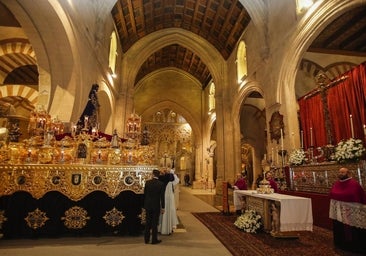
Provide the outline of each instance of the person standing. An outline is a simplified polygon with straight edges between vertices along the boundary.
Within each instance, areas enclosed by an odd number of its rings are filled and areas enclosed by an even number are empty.
[[[178,224],[178,219],[176,211],[175,197],[175,193],[179,192],[174,189],[174,186],[179,183],[179,178],[174,174],[174,170],[172,168],[169,173],[173,175],[173,180],[170,180],[166,186],[165,193],[165,213],[160,215],[160,224],[158,227],[158,231],[163,235],[170,235],[177,226]]]
[[[341,167],[338,173],[338,181],[335,182],[332,187],[329,194],[330,200],[329,218],[333,220],[333,239],[335,246],[345,250],[360,253],[366,253],[366,245],[365,241],[366,233],[366,219],[362,216],[366,216],[366,195],[364,190],[360,184],[356,180],[352,178],[349,168]]]
[[[164,214],[165,210],[165,184],[158,179],[160,174],[159,170],[153,170],[153,178],[147,181],[144,188],[144,207],[146,211],[146,223],[144,235],[145,243],[147,245],[150,241],[150,235],[151,237],[152,244],[156,244],[161,243],[161,240],[158,240],[158,230],[159,218],[160,214]]]
[[[233,186],[229,186],[235,190],[247,190],[247,184],[244,177],[243,177],[242,173],[237,173],[236,176],[236,181],[235,181]],[[236,214],[239,215],[241,215],[243,207],[243,196],[238,193],[233,192],[233,200]]]
[[[265,177],[266,179],[269,183],[275,194],[276,193],[278,192],[278,186],[276,182],[273,178],[272,174],[269,170],[267,173],[266,171]]]

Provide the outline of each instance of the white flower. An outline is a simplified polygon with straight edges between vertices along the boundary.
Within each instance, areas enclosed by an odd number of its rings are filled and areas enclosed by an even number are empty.
[[[293,165],[299,165],[303,164],[306,159],[306,155],[303,149],[295,149],[290,155],[289,159],[289,163]]]
[[[245,213],[238,217],[234,223],[235,226],[244,231],[248,233],[254,233],[262,227],[261,216],[258,214],[253,210],[246,210]]]
[[[339,162],[344,162],[348,160],[356,160],[362,157],[362,156],[365,152],[365,149],[361,140],[352,138],[345,141],[340,141],[336,147],[335,152],[334,159],[338,161]]]

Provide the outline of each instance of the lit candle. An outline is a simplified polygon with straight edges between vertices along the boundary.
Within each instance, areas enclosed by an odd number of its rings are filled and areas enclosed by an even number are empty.
[[[300,133],[301,135],[301,148],[303,148],[303,133],[302,129]]]
[[[350,115],[350,119],[351,133],[351,138],[354,138],[354,133],[353,124],[352,115]]]
[[[271,159],[270,159],[272,163],[274,160],[274,150],[272,146],[271,151]]]
[[[313,146],[313,131],[311,127],[310,130],[310,146]]]
[[[285,149],[284,148],[283,141],[283,129],[280,129],[281,137],[281,150]]]

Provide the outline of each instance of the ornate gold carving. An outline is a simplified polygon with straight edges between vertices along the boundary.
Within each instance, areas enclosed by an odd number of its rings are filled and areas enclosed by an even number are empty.
[[[91,218],[86,215],[88,214],[86,210],[78,206],[74,206],[66,211],[65,213],[65,217],[61,217],[61,220],[64,220],[64,224],[67,228],[72,229],[81,229],[86,226],[87,222],[87,221]]]
[[[37,209],[32,212],[28,212],[28,216],[25,218],[25,222],[26,220],[28,226],[33,229],[37,229],[45,225],[45,222],[50,219],[47,217],[45,212],[43,212],[37,208]]]
[[[120,149],[111,149],[111,150],[108,156],[108,160],[109,164],[114,165],[120,164],[121,160],[121,153]]]
[[[142,195],[145,181],[151,178],[152,170],[158,167],[152,166],[119,166],[97,165],[46,165],[34,164],[32,165],[0,165],[0,196],[5,195],[10,195],[18,191],[25,191],[30,193],[34,198],[38,199],[48,192],[53,191],[57,191],[63,194],[72,200],[77,201],[94,191],[103,191],[112,198],[118,196],[122,191],[129,190]]]
[[[2,227],[3,223],[7,221],[7,218],[5,216],[5,212],[6,211],[2,210],[0,212],[0,229],[2,229]]]
[[[113,227],[120,225],[125,217],[122,213],[123,212],[119,211],[114,207],[111,211],[107,211],[105,215],[103,217],[108,225],[109,225]]]

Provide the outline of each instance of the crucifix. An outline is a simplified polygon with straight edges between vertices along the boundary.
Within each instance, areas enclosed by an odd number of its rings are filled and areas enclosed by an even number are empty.
[[[316,95],[320,93],[321,97],[321,100],[323,104],[323,112],[325,120],[325,124],[327,140],[328,145],[332,145],[333,143],[333,134],[330,120],[329,111],[327,103],[327,90],[332,87],[345,80],[349,77],[347,76],[343,76],[333,81],[329,81],[331,80],[323,73],[319,73],[315,78],[317,85],[318,83],[318,88],[310,93],[303,98],[307,99]]]

